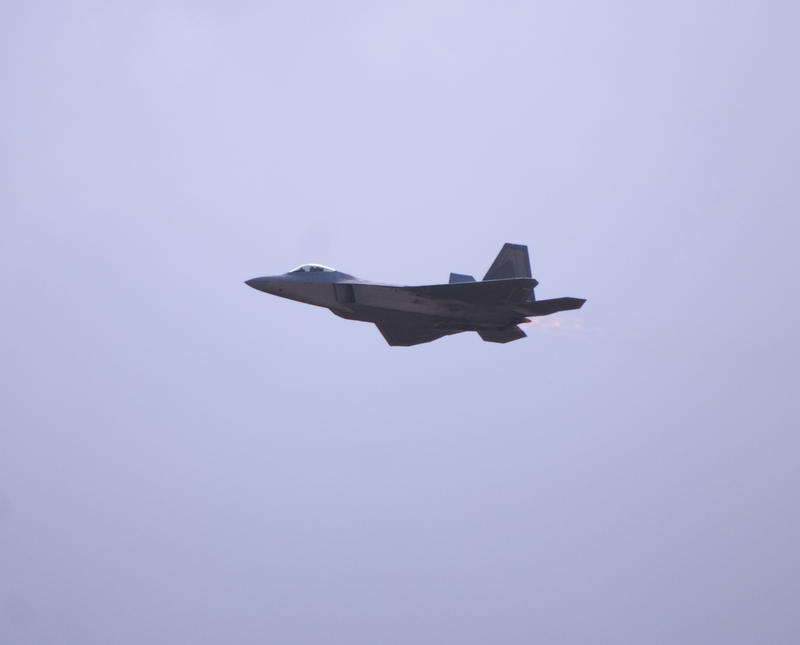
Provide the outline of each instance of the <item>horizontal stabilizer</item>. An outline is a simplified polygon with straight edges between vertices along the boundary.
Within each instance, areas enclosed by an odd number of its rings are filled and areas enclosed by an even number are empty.
[[[522,330],[515,326],[508,329],[498,330],[481,330],[477,332],[484,341],[498,343],[506,343],[526,337],[526,334]]]
[[[527,245],[506,243],[503,247],[483,279],[486,280],[493,280],[523,277],[531,277],[531,270]]]
[[[474,282],[475,278],[470,275],[454,273],[450,273],[449,283],[451,284],[455,283],[470,282]]]
[[[555,312],[578,309],[587,301],[585,299],[566,297],[552,299],[535,301],[530,303],[525,310],[527,315],[534,316],[542,316],[551,314]]]

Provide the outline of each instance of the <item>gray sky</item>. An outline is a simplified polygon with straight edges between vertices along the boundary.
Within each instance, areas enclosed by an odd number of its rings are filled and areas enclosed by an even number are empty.
[[[619,644],[796,643],[800,638],[800,570],[797,259],[800,156],[798,2],[576,2],[190,3],[26,2],[5,6],[0,24],[0,282],[4,303],[0,326],[0,643],[69,643],[396,643]],[[255,292],[241,281],[315,260],[368,279],[410,284],[445,281],[450,271],[482,275],[505,241],[529,244],[540,297],[588,297],[586,307],[528,326],[529,339],[499,347],[466,333],[414,348],[389,348],[374,327]]]

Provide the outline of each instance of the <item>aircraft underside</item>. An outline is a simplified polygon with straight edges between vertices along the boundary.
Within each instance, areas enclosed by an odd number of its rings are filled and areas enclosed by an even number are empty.
[[[519,339],[527,335],[515,325],[527,321],[526,318],[517,316],[510,318],[506,316],[494,318],[477,317],[471,318],[445,317],[441,316],[356,306],[348,310],[331,308],[332,313],[343,318],[374,323],[389,344],[395,346],[409,346],[429,342],[444,336],[469,331],[476,331],[486,341],[504,343]]]

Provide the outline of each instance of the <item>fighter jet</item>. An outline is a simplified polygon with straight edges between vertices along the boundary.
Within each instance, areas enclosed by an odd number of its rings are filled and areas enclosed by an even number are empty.
[[[475,330],[484,341],[504,344],[527,336],[517,325],[529,321],[531,317],[548,315],[556,312],[580,308],[586,300],[570,297],[536,300],[534,290],[538,282],[532,278],[527,245],[506,243],[482,280],[477,282],[472,275],[450,273],[449,283],[418,286],[397,286],[366,281],[323,265],[315,264],[302,265],[282,275],[259,277],[247,280],[246,284],[260,291],[309,304],[327,308],[342,318],[374,323],[390,346],[409,346],[429,342],[445,336]]]

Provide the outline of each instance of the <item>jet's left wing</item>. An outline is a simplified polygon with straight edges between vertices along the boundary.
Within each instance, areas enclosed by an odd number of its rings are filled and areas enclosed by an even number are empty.
[[[503,280],[462,282],[434,285],[426,285],[400,288],[422,297],[447,300],[454,300],[478,304],[505,304],[531,301],[533,288],[539,283],[534,278],[513,278]]]

